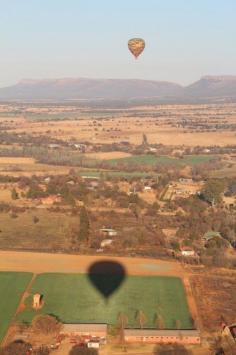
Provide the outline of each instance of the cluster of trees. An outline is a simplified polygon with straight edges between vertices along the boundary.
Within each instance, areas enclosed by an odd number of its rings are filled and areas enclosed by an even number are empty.
[[[174,344],[170,345],[157,345],[154,350],[153,353],[153,355],[192,355],[192,351],[186,348],[184,345],[180,344]]]
[[[82,242],[88,241],[89,237],[90,228],[90,224],[89,220],[88,213],[85,207],[83,206],[80,211],[80,226],[78,238],[79,241]]]
[[[90,348],[84,347],[79,346],[81,345],[75,345],[70,351],[69,355],[97,355],[99,354],[97,349]]]
[[[0,355],[23,355],[27,354],[38,355],[49,355],[50,351],[49,351],[48,347],[44,346],[38,347],[40,348],[34,349],[32,351],[32,347],[31,344],[21,341],[15,341],[2,348],[0,348]]]
[[[221,202],[222,200],[222,195],[225,190],[225,181],[222,179],[210,179],[208,180],[207,180],[201,192],[201,196],[204,200],[213,205],[214,205]]]
[[[4,347],[0,349],[0,355],[21,355],[25,354],[40,355],[49,355],[50,352],[47,346],[40,346],[42,347],[32,349],[32,345],[21,340],[15,341]],[[52,335],[59,334],[62,324],[58,321],[56,317],[49,315],[38,315],[33,319],[32,324],[32,330],[37,334]]]
[[[127,208],[131,205],[133,204],[143,209],[146,205],[146,203],[135,193],[129,195],[125,192],[120,190],[119,189],[117,185],[109,186],[107,184],[103,184],[94,194],[94,198],[96,199],[100,199],[102,198],[106,199],[110,199],[116,202],[117,207],[123,208]]]
[[[14,143],[17,143],[21,145],[36,145],[36,146],[52,144],[65,144],[65,142],[56,138],[40,134],[41,135],[31,135],[25,132],[21,132],[20,134],[16,133],[11,133],[4,131],[0,131],[0,140],[2,143],[6,145],[10,145]],[[12,151],[12,153],[17,151],[15,150],[10,150]]]
[[[37,334],[42,334],[46,335],[51,334],[57,334],[60,332],[62,325],[58,320],[56,317],[49,315],[45,314],[47,315],[41,315],[35,316],[32,322],[32,327],[33,331]]]
[[[54,176],[50,177],[50,182],[46,183],[39,177],[35,176],[31,179],[19,181],[19,188],[29,188],[24,196],[30,199],[36,199],[50,196],[51,195],[60,195],[64,201],[64,203],[67,203],[73,206],[76,199],[84,200],[89,192],[85,182],[78,176],[72,175],[65,176]],[[12,191],[12,199],[20,198],[14,188]],[[45,185],[45,188],[42,187],[42,184]]]

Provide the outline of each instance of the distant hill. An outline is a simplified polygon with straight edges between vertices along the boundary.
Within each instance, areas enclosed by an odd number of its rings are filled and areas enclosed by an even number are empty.
[[[27,80],[23,80],[12,86],[0,89],[0,99],[5,100],[13,100],[17,99],[28,100],[41,100],[45,99],[54,100],[59,100],[100,99],[127,99],[161,97],[178,95],[182,88],[180,85],[172,83],[155,81],[123,79],[89,79],[80,78],[76,79]]]
[[[4,101],[25,100],[23,101],[46,100],[52,100],[54,101],[67,100],[131,100],[161,102],[175,102],[206,101],[231,100],[236,101],[236,76],[205,76],[198,81],[186,87],[170,82],[129,79],[94,79],[78,78],[74,79],[70,78],[60,79],[32,80],[23,80],[15,85],[8,87],[0,88],[0,100]]]
[[[194,96],[201,97],[205,96],[210,97],[235,97],[236,99],[236,76],[205,76],[200,79],[200,80],[185,88],[184,93],[188,96]]]

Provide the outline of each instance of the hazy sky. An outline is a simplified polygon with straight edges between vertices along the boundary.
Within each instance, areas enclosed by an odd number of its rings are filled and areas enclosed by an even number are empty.
[[[138,78],[173,81],[185,84],[191,83],[203,75],[214,74],[236,74],[236,0],[0,0],[0,86],[10,85],[23,78],[87,77],[104,78]],[[127,50],[127,43],[128,39],[137,36],[143,37],[146,41],[146,50],[137,62]]]

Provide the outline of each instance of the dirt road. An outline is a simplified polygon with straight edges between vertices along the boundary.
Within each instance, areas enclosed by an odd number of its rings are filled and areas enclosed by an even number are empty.
[[[121,257],[92,256],[82,255],[54,254],[45,253],[27,252],[5,251],[0,251],[0,271],[26,271],[36,273],[52,272],[73,273],[86,273],[90,265],[95,262],[103,260],[115,261],[121,264],[125,269],[127,274],[132,275],[151,275],[182,276],[185,272],[179,263],[172,261],[166,261],[154,259],[143,258]]]

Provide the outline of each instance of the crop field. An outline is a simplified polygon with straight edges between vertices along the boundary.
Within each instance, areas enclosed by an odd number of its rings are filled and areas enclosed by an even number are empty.
[[[85,155],[89,158],[103,160],[117,159],[130,157],[132,155],[129,153],[118,151],[112,151],[110,152],[102,152],[92,153],[88,153]]]
[[[0,342],[1,342],[16,311],[22,294],[30,281],[32,274],[28,273],[8,272],[1,272],[0,275],[0,312],[1,316],[0,323]]]
[[[143,172],[136,171],[132,172],[118,171],[110,171],[100,170],[98,171],[85,171],[79,172],[79,175],[83,177],[89,177],[100,178],[102,174],[104,178],[127,178],[125,179],[133,178],[142,177],[142,178],[155,175],[156,174]]]
[[[216,156],[204,155],[197,155],[187,156],[181,159],[178,159],[166,156],[145,155],[142,155],[138,156],[133,156],[124,158],[116,159],[111,159],[106,162],[108,162],[113,166],[124,163],[125,164],[138,165],[142,166],[145,165],[149,165],[153,166],[158,164],[183,166],[184,165],[191,165],[191,166],[199,164],[208,162],[214,159],[215,157]]]
[[[142,310],[146,318],[145,327],[151,328],[155,328],[157,314],[162,317],[164,323],[164,327],[172,329],[176,328],[176,324],[185,329],[191,329],[193,325],[187,302],[183,285],[181,279],[177,277],[149,276],[127,276],[117,289],[107,298],[95,288],[86,274],[66,274],[46,273],[37,276],[30,291],[31,296],[26,301],[27,306],[23,312],[18,315],[19,321],[30,323],[33,317],[38,313],[53,314],[59,318],[62,322],[69,323],[100,323],[117,324],[117,319],[120,312],[125,313],[128,318],[128,327],[140,327],[136,318],[137,311]],[[44,305],[42,309],[36,313],[31,308],[31,303],[32,295],[37,292],[43,295]],[[120,275],[96,275],[101,286],[104,284],[104,291],[109,284],[109,287],[116,284],[116,278]]]

